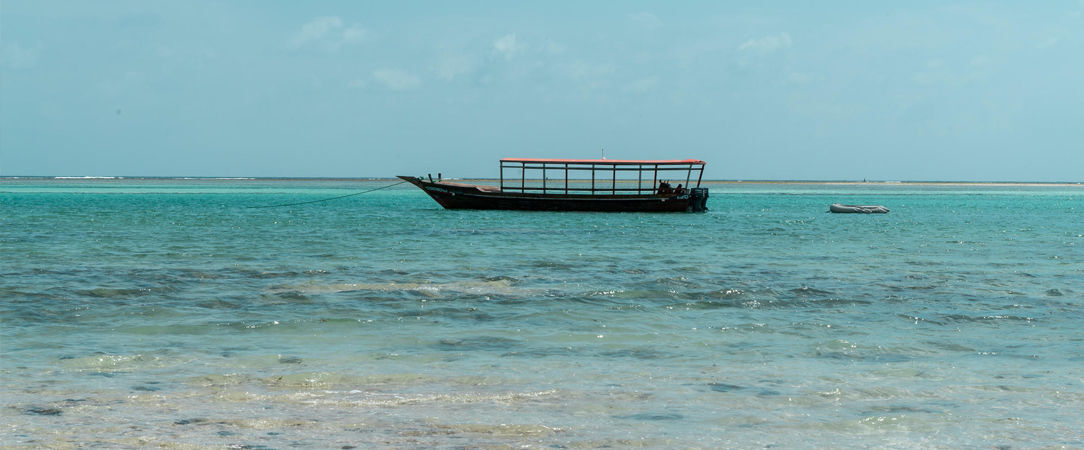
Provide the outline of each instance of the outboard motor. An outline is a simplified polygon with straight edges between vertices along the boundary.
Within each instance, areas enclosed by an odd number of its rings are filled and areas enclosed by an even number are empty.
[[[693,212],[700,212],[707,211],[706,202],[709,196],[708,188],[690,188],[690,194],[689,210]]]

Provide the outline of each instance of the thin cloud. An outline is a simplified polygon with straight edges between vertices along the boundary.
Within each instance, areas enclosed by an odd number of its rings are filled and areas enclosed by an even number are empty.
[[[645,93],[654,90],[659,84],[659,79],[655,76],[650,76],[650,77],[639,79],[626,84],[623,88],[625,92],[640,93]]]
[[[416,88],[420,86],[421,82],[420,78],[405,71],[399,69],[389,68],[382,68],[373,71],[372,78],[377,82],[389,89],[394,90],[407,90]]]
[[[1035,48],[1040,49],[1046,49],[1051,48],[1059,44],[1060,40],[1058,37],[1051,36],[1043,40],[1036,43]]]
[[[8,43],[4,43],[0,50],[0,67],[15,69],[29,69],[36,66],[38,58],[36,49],[25,48],[20,46],[17,42],[12,42]]]
[[[558,65],[556,69],[556,74],[564,79],[569,80],[576,86],[586,89],[603,89],[613,86],[613,78],[617,71],[616,67],[613,64],[592,62],[578,60],[567,63]]]
[[[545,43],[542,48],[547,54],[552,55],[562,55],[565,51],[565,46],[564,46],[552,40]]]
[[[363,41],[368,37],[368,32],[360,26],[355,25],[343,30],[341,35],[341,39],[344,44],[358,43]]]
[[[786,78],[785,82],[790,85],[803,85],[815,82],[821,80],[817,74],[798,72],[791,72]]]
[[[597,80],[606,78],[615,73],[615,68],[612,64],[604,63],[591,63],[583,61],[575,61],[561,66],[561,72],[567,77],[576,80]]]
[[[638,12],[640,13],[630,14],[629,18],[632,22],[649,30],[655,30],[662,26],[662,22],[656,15],[646,12]]]
[[[742,43],[738,48],[739,51],[755,51],[768,52],[790,48],[792,45],[792,39],[788,33],[784,32],[758,38],[750,39]]]
[[[344,45],[355,44],[364,41],[367,36],[367,31],[362,27],[355,25],[345,28],[342,19],[336,16],[327,16],[317,18],[307,23],[289,39],[287,46],[291,49],[296,50],[304,48],[318,48],[329,51],[336,51]]]
[[[477,64],[476,60],[472,57],[460,52],[446,52],[439,56],[432,68],[432,70],[438,78],[449,81],[454,79],[459,76],[473,72]]]
[[[517,41],[517,38],[515,34],[508,34],[499,38],[494,42],[493,46],[496,51],[504,56],[505,58],[510,59],[526,50],[526,45]]]

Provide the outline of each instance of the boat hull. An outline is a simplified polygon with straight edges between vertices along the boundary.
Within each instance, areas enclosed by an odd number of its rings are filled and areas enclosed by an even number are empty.
[[[707,195],[706,189],[702,189],[702,198],[687,193],[680,195],[578,195],[503,192],[494,188],[483,189],[478,186],[453,183],[425,181],[418,177],[400,176],[400,178],[413,184],[421,189],[446,209],[513,210],[558,211],[642,212],[684,212],[696,210],[703,210]]]

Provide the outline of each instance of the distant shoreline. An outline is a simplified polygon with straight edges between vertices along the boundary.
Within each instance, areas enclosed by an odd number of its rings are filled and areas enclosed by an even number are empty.
[[[1054,187],[1063,186],[1067,187],[1080,186],[1084,187],[1084,182],[1039,182],[1017,181],[880,181],[790,180],[702,180],[700,184],[715,185],[742,185],[746,184],[761,185],[808,185],[873,186],[989,186],[1049,186]],[[463,178],[454,181],[488,183],[498,183],[499,179],[479,178]],[[634,183],[635,180],[619,180],[618,183]],[[570,181],[588,182],[591,180],[571,180]],[[528,179],[529,182],[539,182],[541,181]],[[395,181],[394,178],[387,181]]]
[[[900,185],[917,186],[1084,186],[1084,182],[1037,182],[1015,181],[899,181],[803,181],[737,180],[706,180],[701,183],[720,184],[799,184],[822,185],[841,185],[850,186],[857,185],[880,186],[896,186]]]
[[[829,186],[833,185],[846,186],[1000,186],[1035,187],[1084,187],[1084,182],[1059,181],[1055,182],[1017,181],[866,181],[844,180],[703,180],[700,184],[715,185],[814,185]],[[145,176],[0,176],[0,181],[75,181],[98,182],[139,181],[301,181],[324,182],[396,182],[400,179],[392,177],[219,177],[187,176],[167,177]],[[496,184],[500,180],[493,178],[448,178],[448,180]],[[635,182],[635,180],[618,180],[619,183]],[[584,183],[590,180],[570,180]]]

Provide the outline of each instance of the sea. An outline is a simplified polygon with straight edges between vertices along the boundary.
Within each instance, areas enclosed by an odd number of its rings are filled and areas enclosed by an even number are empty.
[[[374,447],[735,448],[785,447],[992,448],[1084,447],[1084,185],[865,183],[710,183],[709,212],[668,214],[444,210],[417,188],[390,180],[42,178],[0,178],[0,445],[7,447],[85,447],[370,448]],[[886,205],[889,214],[829,214],[828,205],[834,203]]]

